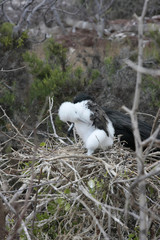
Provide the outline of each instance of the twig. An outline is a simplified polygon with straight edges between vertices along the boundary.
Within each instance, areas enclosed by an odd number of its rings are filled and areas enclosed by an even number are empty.
[[[151,134],[154,134],[152,133],[156,130],[158,122],[160,121],[160,107],[157,112],[156,116],[153,123]]]
[[[93,197],[92,196],[81,184],[79,187],[79,188],[82,193],[88,198],[94,202],[98,207],[101,206],[103,211],[111,217],[115,222],[119,224],[127,230],[128,228],[125,224],[120,221],[121,220],[117,218],[117,217],[110,213],[110,211],[106,209],[105,205],[104,205]]]
[[[137,178],[136,179],[132,184],[130,188],[131,193],[132,191],[136,186],[138,184],[142,181],[144,181],[144,180],[153,176],[160,175],[160,164],[157,166],[147,174],[145,175],[143,175]]]
[[[52,112],[53,104],[54,103],[53,98],[49,97],[49,108],[48,112],[49,110],[50,119],[52,127],[54,133],[54,137],[56,137],[59,141],[65,145],[69,145],[67,143],[63,141],[61,137],[59,136],[58,135],[56,131],[56,130],[52,116]],[[73,143],[70,139],[66,138],[72,143],[73,145]]]
[[[95,223],[98,227],[100,231],[103,235],[105,240],[109,240],[109,238],[105,231],[99,222],[98,219],[97,219],[92,211],[83,200],[79,199],[77,199],[86,209],[88,212],[92,217]]]
[[[0,71],[3,72],[12,72],[21,70],[27,67],[25,66],[23,66],[18,68],[5,70],[2,68]]]
[[[160,70],[153,69],[149,69],[142,66],[140,66],[136,64],[132,61],[128,59],[125,59],[124,62],[130,67],[136,71],[140,72],[141,74],[145,74],[149,75],[147,74],[154,76],[160,76]]]
[[[14,215],[18,217],[19,219],[19,216],[17,216],[17,212],[16,211],[7,200],[5,196],[0,192],[0,196],[10,211],[14,213]],[[29,235],[28,231],[25,224],[23,220],[22,221],[22,227],[25,233],[28,240],[32,240],[31,239]],[[11,235],[10,234],[7,238],[7,240],[9,240],[13,239]]]
[[[143,181],[138,182],[139,188],[139,198],[140,220],[140,233],[139,238],[142,240],[146,240],[147,238],[148,226],[148,212],[146,194],[146,185],[145,178],[143,178],[144,175],[145,177],[144,166],[144,159],[145,159],[143,155],[143,144],[142,144],[139,130],[138,126],[137,113],[139,103],[141,87],[142,79],[142,74],[141,70],[143,65],[143,21],[147,8],[148,0],[145,0],[141,16],[139,17],[135,16],[138,22],[138,67],[136,67],[137,75],[136,85],[135,89],[135,93],[133,103],[132,110],[125,108],[124,109],[130,114],[133,130],[135,142],[136,154],[137,165],[138,173],[138,178],[142,177]],[[128,208],[129,199],[127,197],[126,204],[127,208],[126,209]],[[126,63],[132,63],[132,65],[134,65],[131,61],[127,60]],[[152,75],[152,70],[151,73]]]
[[[13,123],[6,113],[6,112],[2,107],[1,105],[0,108],[2,111],[5,118],[6,116],[6,118],[9,122],[11,125],[15,130],[20,137],[26,142],[32,146],[35,144],[32,143],[21,134],[18,129]]]

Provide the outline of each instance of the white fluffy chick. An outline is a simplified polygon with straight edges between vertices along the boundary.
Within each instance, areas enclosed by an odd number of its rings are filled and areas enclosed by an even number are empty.
[[[95,118],[96,120],[96,125],[97,123],[96,114],[94,112],[94,108],[91,110],[88,104],[92,104],[93,103],[89,100],[85,100],[85,101],[78,102],[74,104],[70,102],[66,102],[62,103],[59,109],[58,114],[60,119],[64,122],[69,122],[74,123],[75,128],[77,132],[77,133],[83,141],[85,146],[88,150],[87,155],[89,155],[93,154],[96,149],[100,148],[104,150],[113,144],[114,133],[114,129],[111,122],[107,117],[105,114],[106,121],[105,124],[104,129],[100,129],[94,124]],[[99,122],[101,118],[101,115],[99,120],[98,118]],[[102,112],[104,116],[104,114],[106,113]],[[98,106],[97,104],[96,107]],[[101,109],[100,112],[102,111]],[[104,123],[104,118],[103,121]]]

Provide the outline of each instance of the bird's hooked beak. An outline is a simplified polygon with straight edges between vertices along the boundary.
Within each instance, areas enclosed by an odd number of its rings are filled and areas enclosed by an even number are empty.
[[[74,123],[71,123],[70,127],[68,128],[67,135],[69,138],[71,136],[71,132],[72,132],[74,127]]]
[[[74,123],[71,123],[71,124],[67,131],[67,136],[70,137],[74,127]],[[76,119],[80,122],[87,124],[88,124],[90,123],[86,121],[81,118]]]

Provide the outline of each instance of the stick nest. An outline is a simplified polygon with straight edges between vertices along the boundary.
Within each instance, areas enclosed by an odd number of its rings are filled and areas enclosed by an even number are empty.
[[[22,145],[18,151],[14,150],[10,153],[1,155],[1,190],[7,210],[6,217],[6,222],[8,234],[15,231],[15,225],[18,220],[17,215],[22,216],[21,224],[18,231],[19,236],[23,239],[65,239],[69,240],[92,239],[133,239],[137,237],[139,232],[139,220],[138,186],[137,164],[134,152],[125,148],[116,140],[113,147],[104,152],[98,152],[92,156],[87,156],[85,150],[80,143],[65,146],[56,139],[48,140],[39,146],[26,140],[20,136]],[[149,229],[149,239],[159,239],[160,235],[160,180],[157,174],[146,179],[146,192],[148,201]],[[158,153],[150,153],[147,158],[145,169],[146,173],[158,165],[160,161]]]

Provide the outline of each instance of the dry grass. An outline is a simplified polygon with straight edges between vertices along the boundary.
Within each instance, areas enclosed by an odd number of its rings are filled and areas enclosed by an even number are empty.
[[[72,240],[89,239],[133,239],[138,236],[139,226],[138,188],[136,184],[132,189],[132,185],[137,178],[137,167],[134,152],[124,148],[117,140],[113,147],[104,152],[98,152],[93,156],[87,157],[80,142],[73,145],[64,145],[54,138],[46,141],[43,147],[38,147],[21,136],[17,134],[14,141],[21,141],[21,146],[18,151],[12,150],[11,154],[1,154],[1,196],[7,209],[6,220],[5,224],[8,230],[7,234],[8,238],[17,231],[20,235],[20,239],[68,239]],[[160,239],[160,181],[159,176],[155,175],[146,179],[147,183],[147,194],[149,217],[149,239]],[[160,163],[160,156],[152,154],[148,155],[145,170],[148,172]],[[15,226],[19,219],[17,215],[23,217],[20,221],[19,227]]]

